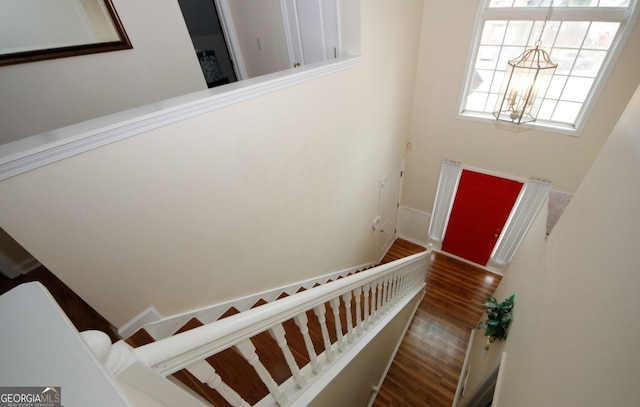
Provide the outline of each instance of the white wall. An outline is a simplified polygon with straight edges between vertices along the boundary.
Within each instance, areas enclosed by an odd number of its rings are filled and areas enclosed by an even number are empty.
[[[249,78],[276,72],[290,68],[289,59],[284,30],[280,0],[231,0],[229,4],[247,72]],[[258,48],[258,40],[260,41],[261,49]]]
[[[402,8],[383,0],[369,0],[362,5],[362,49],[365,59],[361,66],[157,129],[0,182],[0,226],[114,324],[119,326],[153,303],[164,316],[378,260],[378,240],[369,227],[378,210],[379,180],[402,160],[408,136],[423,1],[405,1]]]
[[[173,0],[145,0],[133,1],[113,0],[114,4],[134,49],[0,67],[0,144],[52,130],[82,121],[202,89],[206,89],[206,85],[177,2]]]
[[[640,285],[640,260],[636,245],[640,238],[640,219],[637,215],[637,203],[640,199],[640,184],[636,179],[640,169],[640,117],[636,114],[640,109],[640,88],[637,89],[625,112],[587,174],[544,247],[531,236],[518,254],[497,291],[498,298],[516,292],[514,319],[508,340],[485,353],[476,347],[472,360],[473,369],[469,389],[486,373],[485,367],[496,362],[499,352],[506,351],[507,357],[499,406],[542,406],[593,407],[606,405],[625,406],[640,405],[640,395],[636,387],[640,357],[637,347],[640,342],[640,328],[636,322],[640,301],[637,290]],[[543,222],[537,221],[533,232],[539,234]]]
[[[493,123],[481,123],[455,118],[461,88],[464,81],[466,59],[470,45],[477,6],[482,0],[433,0],[424,9],[423,23],[411,135],[412,149],[408,151],[402,201],[403,205],[427,212],[432,210],[441,162],[446,159],[456,160],[468,165],[524,178],[537,177],[550,180],[557,191],[574,192],[615,124],[640,80],[640,26],[636,26],[580,137],[537,131],[515,132],[496,127]]]

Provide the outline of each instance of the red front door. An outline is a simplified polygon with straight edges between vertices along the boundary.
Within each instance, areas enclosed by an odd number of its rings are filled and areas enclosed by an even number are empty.
[[[442,246],[442,250],[481,265],[486,265],[503,228],[524,183],[467,170],[463,170],[453,205]]]

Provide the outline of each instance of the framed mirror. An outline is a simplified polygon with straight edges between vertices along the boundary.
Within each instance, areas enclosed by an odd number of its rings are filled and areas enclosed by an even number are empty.
[[[0,0],[0,66],[73,56],[133,48],[110,0]]]

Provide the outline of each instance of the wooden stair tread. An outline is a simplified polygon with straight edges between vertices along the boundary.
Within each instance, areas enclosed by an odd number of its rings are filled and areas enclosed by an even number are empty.
[[[129,344],[130,346],[134,348],[148,344],[153,342],[156,340],[143,328],[141,328],[128,338],[125,339],[125,342]]]
[[[244,358],[231,347],[207,358],[206,361],[214,368],[216,372],[222,379],[222,381],[238,392],[242,398],[252,405],[258,402],[268,394],[268,390],[262,382],[256,372]],[[179,330],[176,333],[184,332],[203,325],[201,321],[193,318]]]
[[[194,376],[185,369],[183,369],[173,374],[173,376],[210,403],[218,407],[232,407],[220,394],[205,384],[201,382]],[[154,342],[156,340],[143,328],[142,328],[124,341],[134,348]],[[177,333],[187,331],[203,324],[193,317],[184,326],[179,329]]]
[[[218,318],[218,320],[240,313],[240,311],[234,307],[232,307],[230,308]]]

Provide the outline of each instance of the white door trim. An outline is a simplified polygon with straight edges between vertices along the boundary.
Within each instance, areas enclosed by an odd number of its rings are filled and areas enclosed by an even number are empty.
[[[232,59],[233,67],[238,81],[243,80],[248,78],[246,69],[235,27],[233,20],[231,11],[228,0],[214,0],[215,7],[217,11],[220,22],[227,47]]]
[[[402,190],[402,183],[404,168],[404,158],[399,164],[380,181],[379,214],[380,221],[379,224],[379,233],[381,256],[383,256],[388,250],[397,236],[397,228],[399,212],[399,206]],[[385,181],[388,180],[395,181],[395,175],[399,173],[400,174],[398,182],[399,182],[397,195],[394,200],[396,203],[395,209],[391,219],[385,219],[385,210],[383,203],[384,197],[383,190],[385,186]],[[385,237],[392,233],[393,237],[386,240]],[[393,228],[393,232],[388,232],[391,225]],[[385,227],[387,228],[387,232],[385,232]]]

